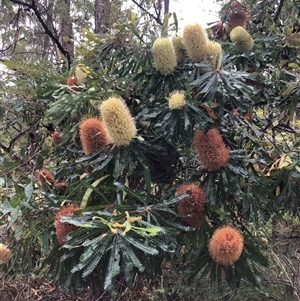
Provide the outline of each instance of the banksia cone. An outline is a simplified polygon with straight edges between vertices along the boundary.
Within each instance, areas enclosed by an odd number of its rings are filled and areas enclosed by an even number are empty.
[[[177,35],[172,37],[172,43],[174,47],[176,55],[177,62],[180,63],[184,61],[185,57],[185,53],[184,46],[182,42],[182,37]]]
[[[206,134],[204,131],[198,130],[195,131],[193,141],[195,151],[197,156],[204,168],[210,171],[214,171],[218,170],[226,165],[229,160],[229,154],[227,149],[217,128],[213,128],[215,129],[210,129]]]
[[[209,253],[213,260],[219,264],[224,265],[231,265],[239,259],[243,249],[244,241],[243,236],[239,230],[234,227],[230,226],[224,226],[217,229],[213,234],[208,245]]]
[[[108,144],[109,142],[106,133],[105,128],[101,120],[100,120],[96,118],[88,118],[83,121],[79,126],[80,130],[80,138],[82,147],[85,154],[87,155],[104,146]]]
[[[58,182],[55,184],[55,188],[57,188],[57,189],[62,191],[66,189],[68,185],[67,183],[63,182]]]
[[[74,76],[70,77],[68,77],[66,83],[67,84],[70,91],[71,92],[79,91],[80,89],[80,87],[78,87],[78,81],[76,77]]]
[[[191,193],[190,195],[180,200],[177,204],[177,209],[179,214],[184,222],[189,225],[193,227],[198,228],[202,225],[205,219],[205,204],[204,206],[205,199],[205,195],[203,191],[200,187],[195,184],[191,183],[192,184],[183,185],[178,188],[175,194],[178,196],[187,192]]]
[[[177,64],[176,55],[174,47],[172,43],[169,39],[165,38],[159,38],[154,42],[152,50],[155,66],[158,71],[162,74],[165,75],[173,72]]]
[[[211,59],[211,61],[210,63],[212,67],[216,69],[216,70],[220,68],[223,56],[222,50],[222,46],[218,42],[210,41],[209,41],[207,45],[207,51],[208,55]]]
[[[75,74],[78,81],[78,84],[83,84],[87,82],[88,78],[88,77],[91,73],[90,69],[86,65],[81,63],[81,64],[78,65],[75,70]]]
[[[174,109],[178,109],[182,107],[186,104],[185,95],[186,94],[182,91],[175,91],[171,93],[168,100],[169,108],[170,110]]]
[[[76,230],[78,227],[74,225],[64,222],[64,223],[60,221],[62,217],[67,216],[71,216],[73,215],[75,211],[80,209],[80,207],[74,205],[70,205],[59,210],[56,215],[55,218],[54,224],[55,224],[57,240],[60,245],[64,245],[65,242],[64,239],[68,234]]]
[[[251,36],[243,27],[239,26],[236,26],[230,33],[230,38],[233,43],[235,43],[236,48],[240,51],[242,52],[246,52],[250,51],[253,47],[253,40]]]
[[[47,170],[45,169],[40,170],[37,174],[37,179],[42,183],[46,183],[52,185],[54,185],[56,181],[55,180],[54,176]]]
[[[11,256],[11,252],[10,251],[4,244],[0,243],[0,262],[2,263],[6,263],[4,264],[8,263],[9,260]]]
[[[128,145],[135,136],[137,132],[135,124],[133,119],[127,106],[124,101],[120,98],[111,97],[105,101],[100,105],[100,110],[104,125],[106,129],[109,139],[117,146]]]
[[[183,35],[183,39],[182,40],[187,52],[189,58],[194,62],[200,62],[206,59],[207,55],[207,47],[208,39],[206,31],[202,28],[200,24],[196,23],[191,23],[193,24],[189,24],[184,27]]]
[[[245,7],[240,3],[236,1],[234,1],[231,5],[229,12],[227,24],[226,28],[228,33],[230,33],[234,27],[240,26],[244,28],[246,28],[249,17]]]
[[[58,131],[54,131],[51,135],[52,141],[54,146],[56,146],[60,143],[62,138],[61,137],[61,133]]]

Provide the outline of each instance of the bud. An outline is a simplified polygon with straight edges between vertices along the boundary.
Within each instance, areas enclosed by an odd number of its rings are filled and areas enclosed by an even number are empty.
[[[169,110],[178,109],[182,107],[186,104],[185,95],[186,94],[182,91],[175,91],[171,93],[168,100],[169,106]]]
[[[207,51],[208,55],[211,59],[210,63],[212,67],[216,69],[216,70],[220,69],[221,64],[223,56],[222,50],[222,46],[218,42],[210,41],[209,41],[207,45]]]
[[[75,70],[75,74],[79,85],[82,84],[86,83],[88,79],[88,77],[91,73],[89,67],[82,63],[78,65]]]
[[[101,148],[109,143],[106,133],[105,128],[101,120],[100,120],[96,118],[87,118],[81,123],[79,127],[80,131],[80,138],[82,147],[85,154],[87,155],[91,153],[100,148]]]
[[[174,47],[172,43],[169,39],[165,38],[159,38],[154,42],[152,50],[155,66],[158,71],[162,74],[165,75],[173,72],[177,64],[176,57],[176,55]]]
[[[218,170],[226,165],[229,160],[229,154],[227,149],[219,132],[217,128],[214,128],[207,131],[207,133],[198,129],[195,131],[193,141],[195,151],[197,156],[204,168],[210,171],[214,171]]]
[[[37,175],[37,179],[42,183],[46,183],[50,185],[54,185],[56,181],[55,180],[54,176],[47,170],[45,169],[41,169],[43,170],[38,171]]]
[[[120,98],[111,97],[105,101],[100,105],[100,110],[104,125],[106,129],[107,134],[109,138],[116,146],[127,145],[131,142],[131,140],[135,137],[137,132],[135,124],[128,108],[124,101]]]
[[[177,209],[180,216],[185,223],[193,227],[198,228],[202,225],[205,219],[205,204],[204,206],[205,199],[205,195],[201,187],[193,183],[189,184],[183,185],[178,188],[175,194],[178,196],[187,192],[191,193],[190,195],[180,200],[177,204]]]
[[[56,234],[59,245],[63,246],[65,242],[64,239],[68,234],[76,230],[78,227],[74,225],[70,224],[66,222],[61,222],[61,218],[65,216],[71,216],[73,215],[75,211],[80,209],[80,207],[74,205],[70,205],[63,208],[58,211],[55,217],[55,221],[54,222],[56,230]]]
[[[172,37],[172,43],[175,50],[176,58],[178,63],[179,63],[183,62],[185,58],[185,54],[184,45],[182,43],[182,37],[177,35]]]
[[[206,31],[202,28],[200,24],[196,23],[191,23],[193,24],[189,24],[184,27],[183,36],[183,43],[186,49],[188,56],[191,60],[193,62],[200,62],[205,60],[207,56],[207,47],[208,39]]]
[[[243,250],[244,240],[243,236],[239,230],[234,227],[230,226],[224,226],[217,229],[213,234],[209,242],[208,247],[210,255],[215,262],[222,265],[231,265],[239,259]]]
[[[240,51],[242,52],[246,52],[250,51],[253,47],[253,40],[251,36],[243,27],[239,26],[236,26],[230,33],[230,38],[233,43],[235,43],[236,48]]]
[[[11,253],[8,247],[7,248],[4,244],[0,243],[0,263],[4,263],[4,264],[8,263],[9,260],[11,256]]]
[[[61,133],[58,131],[54,131],[51,135],[52,141],[54,146],[57,146],[61,141]]]

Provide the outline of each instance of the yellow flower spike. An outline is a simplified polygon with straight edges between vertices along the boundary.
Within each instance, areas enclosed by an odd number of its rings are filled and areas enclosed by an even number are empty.
[[[75,72],[75,73],[78,83],[79,84],[83,84],[87,82],[89,76],[91,76],[91,71],[89,67],[82,63],[81,63],[76,67]]]
[[[172,91],[174,92],[170,93],[168,100],[169,109],[171,110],[175,109],[179,109],[186,105],[185,94],[185,92],[183,91]]]

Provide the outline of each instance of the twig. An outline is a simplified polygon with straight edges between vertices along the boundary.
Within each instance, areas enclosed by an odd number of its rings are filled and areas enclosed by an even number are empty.
[[[155,20],[159,25],[163,25],[162,21],[156,16],[152,14],[148,11],[141,5],[136,1],[134,0],[131,1],[135,4],[143,11],[149,16]]]

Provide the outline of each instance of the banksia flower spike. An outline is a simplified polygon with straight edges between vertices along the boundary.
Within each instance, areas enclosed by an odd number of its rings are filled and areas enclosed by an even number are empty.
[[[204,168],[210,171],[214,171],[218,170],[226,165],[229,160],[229,154],[227,149],[219,132],[217,128],[214,128],[207,131],[207,133],[198,129],[195,131],[193,141],[194,148],[197,156]]]
[[[80,131],[80,138],[82,147],[85,154],[87,155],[104,146],[108,144],[109,142],[107,137],[105,128],[101,120],[100,120],[96,118],[87,118],[81,123],[79,127]]]
[[[70,92],[73,92],[80,91],[80,87],[78,87],[78,81],[76,77],[74,76],[70,77],[68,77],[66,83],[68,87]]]
[[[170,110],[177,109],[181,108],[182,107],[186,104],[185,95],[186,94],[182,91],[175,91],[171,93],[168,100],[169,108]]]
[[[167,38],[159,38],[154,42],[153,46],[152,51],[154,59],[154,63],[156,68],[161,74],[165,75],[173,72],[177,64],[176,55],[174,47],[171,41]]]
[[[75,74],[79,85],[82,84],[86,83],[88,79],[88,76],[90,76],[91,72],[89,68],[84,64],[82,63],[78,65],[75,70]]]
[[[253,47],[254,42],[251,36],[243,27],[239,26],[236,26],[230,33],[230,38],[233,43],[235,43],[236,48],[240,51],[242,52],[246,52],[250,51]]]
[[[240,3],[236,1],[232,2],[229,12],[228,20],[226,25],[226,29],[228,33],[230,33],[232,29],[238,26],[240,26],[244,28],[246,28],[249,18],[248,14],[245,7]]]
[[[79,210],[80,208],[79,206],[71,205],[60,209],[57,213],[55,217],[55,221],[54,222],[56,230],[56,234],[58,242],[60,245],[64,245],[65,241],[64,240],[67,235],[72,232],[76,230],[78,227],[74,225],[70,224],[66,222],[61,222],[61,218],[65,216],[72,216],[76,210]]]
[[[4,264],[8,263],[9,260],[11,256],[11,253],[8,247],[7,248],[4,244],[0,243],[0,263],[4,263]]]
[[[190,195],[180,200],[177,204],[177,210],[183,221],[187,224],[193,227],[198,228],[202,225],[205,219],[205,204],[204,206],[205,199],[205,195],[201,187],[193,183],[185,185],[182,185],[177,189],[176,194],[178,196],[187,192],[191,193]]]
[[[231,265],[237,261],[240,257],[243,250],[244,243],[244,239],[242,234],[239,230],[234,227],[230,226],[224,226],[217,229],[213,234],[209,242],[208,247],[210,255],[215,262],[222,265]]]
[[[184,46],[182,42],[182,37],[177,35],[172,37],[172,43],[174,47],[176,55],[177,62],[180,63],[184,61],[185,57],[185,53]]]
[[[47,170],[45,169],[41,169],[43,170],[38,171],[37,175],[37,179],[42,183],[45,183],[51,185],[55,185],[56,182],[54,176]]]
[[[52,141],[54,146],[56,146],[60,143],[62,139],[61,134],[59,131],[54,131],[51,135]]]
[[[55,184],[55,188],[62,191],[66,189],[68,186],[68,184],[64,182],[58,182]]]
[[[211,59],[210,63],[212,67],[216,69],[220,69],[221,64],[223,56],[222,50],[222,46],[218,42],[210,41],[209,41],[207,45],[207,51],[208,55]]]
[[[109,138],[116,146],[128,145],[135,136],[137,132],[135,124],[133,119],[127,106],[124,101],[120,98],[112,97],[102,102],[99,109],[100,109],[101,114],[106,131]]]
[[[196,23],[191,23],[193,24],[189,24],[184,27],[183,35],[183,39],[182,40],[187,52],[188,56],[191,60],[193,62],[199,62],[204,61],[207,57],[207,47],[208,39],[206,31],[202,28],[200,24]]]

